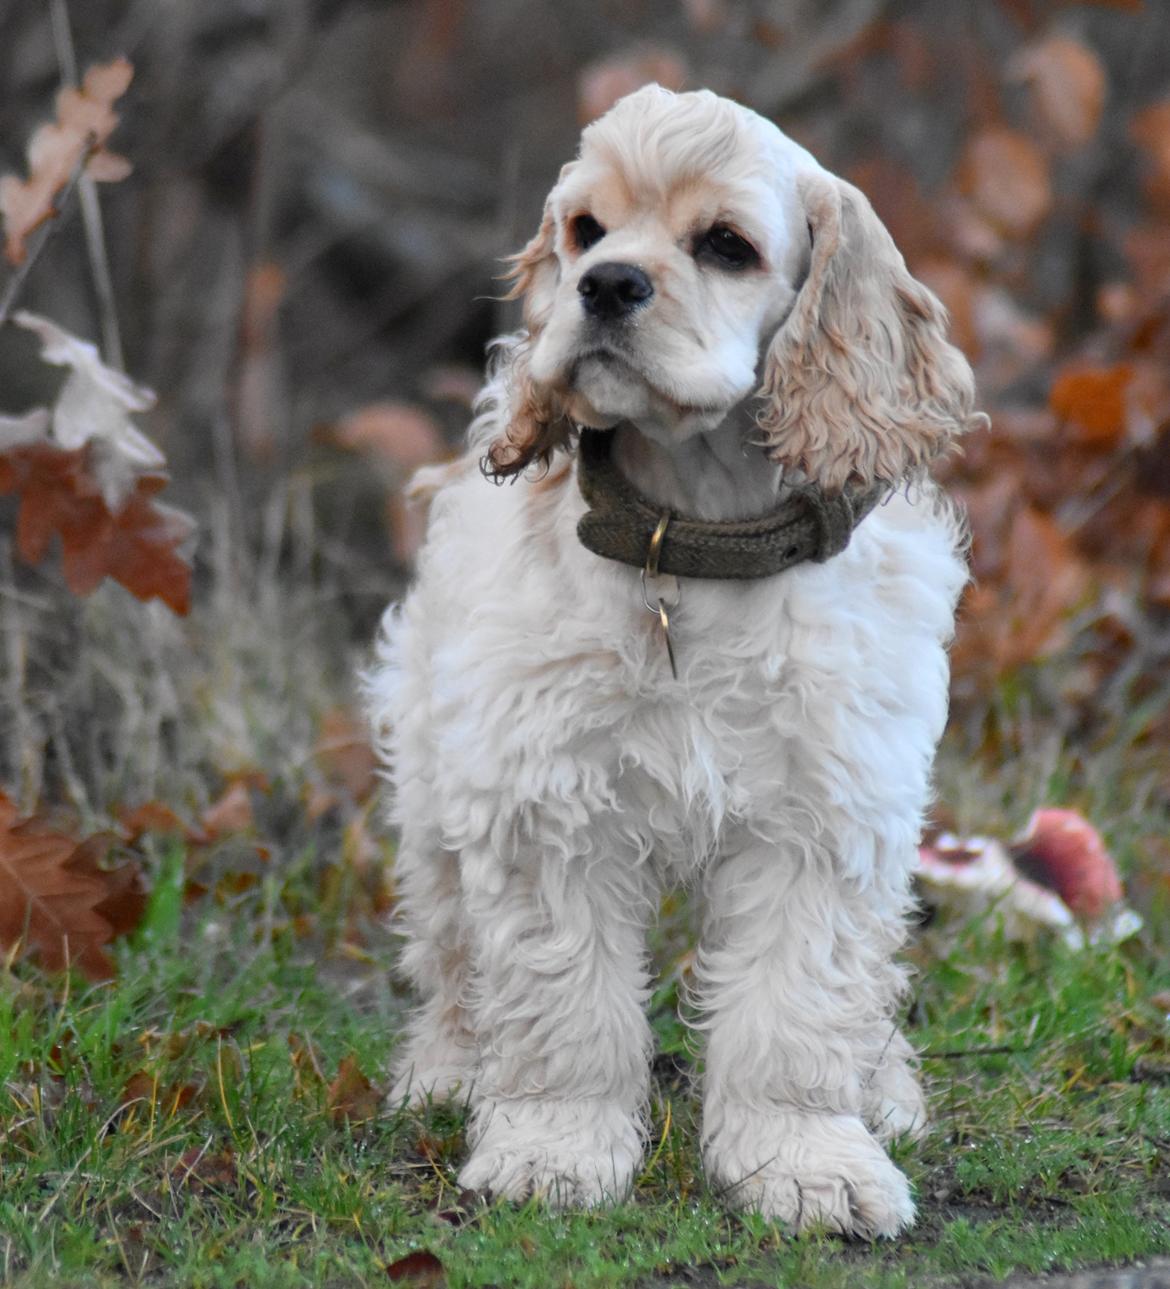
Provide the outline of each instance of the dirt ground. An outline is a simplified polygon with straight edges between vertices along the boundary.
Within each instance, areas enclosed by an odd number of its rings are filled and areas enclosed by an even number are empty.
[[[1093,1269],[1074,1273],[1037,1276],[1015,1276],[1003,1281],[983,1279],[947,1283],[961,1283],[965,1289],[988,1289],[994,1285],[1004,1289],[1170,1289],[1170,1259],[1130,1267]],[[721,1282],[715,1271],[708,1268],[673,1273],[641,1282],[638,1289],[717,1289]],[[760,1281],[742,1286],[742,1289],[777,1289],[766,1282]]]

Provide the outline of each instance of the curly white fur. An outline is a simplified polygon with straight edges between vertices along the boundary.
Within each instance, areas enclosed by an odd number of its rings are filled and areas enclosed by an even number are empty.
[[[894,956],[903,938],[912,863],[947,705],[946,646],[965,573],[957,522],[929,484],[896,493],[867,518],[838,557],[754,582],[684,581],[676,621],[679,679],[672,678],[656,623],[643,607],[638,572],[585,551],[574,531],[584,507],[571,459],[554,459],[550,472],[493,488],[474,466],[526,398],[532,335],[503,340],[464,462],[425,482],[434,495],[415,588],[387,616],[368,690],[372,717],[393,786],[404,969],[422,999],[399,1053],[394,1098],[467,1094],[473,1109],[464,1184],[516,1198],[539,1192],[558,1204],[590,1206],[628,1194],[641,1160],[651,1038],[644,1011],[649,985],[644,934],[665,883],[688,882],[701,889],[704,915],[694,989],[706,1035],[703,1151],[711,1182],[730,1200],[798,1227],[816,1224],[863,1236],[893,1235],[914,1218],[908,1185],[878,1142],[925,1121],[910,1049],[891,1019],[905,976]],[[719,305],[719,344],[764,353],[797,298],[808,262],[798,180],[815,163],[766,123],[721,99],[649,90],[624,101],[606,121],[648,172],[695,164],[672,113],[738,128],[721,146],[745,175],[766,276],[789,285],[698,278],[686,289]],[[752,441],[739,375],[718,416],[668,415],[655,403],[652,428],[622,415],[615,459],[644,493],[689,512],[728,517],[773,506],[786,481]],[[675,279],[672,247],[655,260],[655,285],[676,312],[647,315],[614,399],[628,402],[632,383],[660,391],[670,352],[653,338],[708,322]],[[569,354],[581,343],[572,284],[588,259],[564,247],[553,275],[546,271],[539,325]],[[589,134],[574,175],[620,164],[589,149]],[[593,372],[587,401],[604,411],[606,380]],[[773,345],[767,383],[772,398],[782,385]],[[944,363],[960,383],[970,378],[952,350]],[[543,353],[544,369],[570,372],[572,362]],[[790,165],[774,169],[770,158],[787,145]]]

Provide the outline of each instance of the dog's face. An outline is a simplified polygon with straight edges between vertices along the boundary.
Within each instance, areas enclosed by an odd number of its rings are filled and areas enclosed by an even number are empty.
[[[584,134],[579,160],[567,167],[547,203],[552,263],[529,293],[529,312],[541,318],[529,360],[532,380],[556,392],[570,420],[596,428],[630,420],[646,433],[666,440],[712,428],[757,388],[762,346],[789,311],[809,261],[810,238],[796,187],[797,166],[816,167],[796,145],[778,149],[761,121],[729,102],[709,96],[669,96],[645,92],[630,97]]]
[[[488,450],[489,472],[512,474],[564,442],[571,424],[602,428],[629,421],[650,437],[667,444],[718,426],[735,407],[757,394],[764,400],[757,419],[769,455],[833,489],[849,481],[901,480],[970,423],[973,394],[969,367],[944,340],[945,317],[937,300],[908,274],[889,237],[860,192],[824,171],[810,155],[760,116],[706,91],[676,95],[653,85],[627,97],[585,131],[577,159],[565,166],[546,204],[540,231],[515,259],[516,293],[524,296],[528,338],[516,355],[515,405],[504,437]]]

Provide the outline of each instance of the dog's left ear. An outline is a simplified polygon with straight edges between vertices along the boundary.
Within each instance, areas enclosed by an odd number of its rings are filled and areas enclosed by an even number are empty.
[[[865,196],[853,186],[827,174],[809,174],[799,179],[799,190],[812,240],[810,269],[792,310],[768,349],[760,394],[768,401],[758,420],[770,458],[800,470],[811,480],[834,492],[847,483],[896,485],[918,473],[958,435],[982,423],[974,408],[974,379],[966,359],[945,339],[947,314],[935,295],[909,275],[902,257]]]

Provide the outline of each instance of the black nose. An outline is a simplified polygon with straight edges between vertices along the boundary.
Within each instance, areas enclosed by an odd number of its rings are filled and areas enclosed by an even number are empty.
[[[618,262],[606,262],[595,266],[581,277],[578,288],[585,312],[600,319],[614,319],[624,317],[643,304],[654,294],[654,288],[647,274],[636,266]]]

